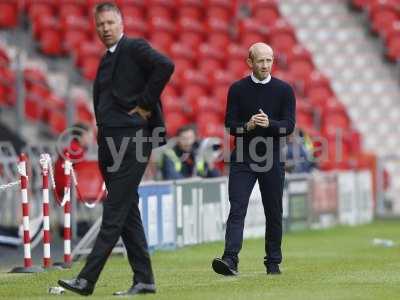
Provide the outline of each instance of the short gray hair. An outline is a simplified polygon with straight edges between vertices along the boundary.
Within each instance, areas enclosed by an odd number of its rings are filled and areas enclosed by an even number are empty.
[[[97,15],[102,12],[107,11],[113,11],[117,13],[122,19],[122,14],[120,10],[117,5],[112,2],[101,2],[95,6],[94,13],[96,15]]]

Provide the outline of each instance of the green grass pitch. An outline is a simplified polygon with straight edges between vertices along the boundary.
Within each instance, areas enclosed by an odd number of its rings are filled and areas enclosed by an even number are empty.
[[[153,265],[155,273],[158,293],[154,295],[136,297],[140,299],[169,299],[173,300],[240,299],[297,299],[363,299],[400,299],[400,221],[378,221],[372,224],[358,227],[337,227],[332,229],[291,233],[285,234],[283,246],[284,261],[281,267],[283,274],[279,276],[267,276],[263,264],[263,239],[247,239],[240,254],[239,277],[223,277],[213,273],[210,266],[212,258],[221,254],[224,246],[221,242],[188,247],[174,251],[158,251],[153,256]],[[76,263],[71,271],[51,271],[39,274],[16,274],[0,273],[0,299],[55,299],[60,298],[83,299],[69,292],[63,295],[48,295],[48,287],[55,286],[58,278],[70,278],[78,273],[83,263]],[[90,298],[99,299],[117,299],[110,295],[115,291],[128,288],[131,282],[131,271],[126,259],[116,256],[109,260],[101,276],[94,293]],[[388,248],[372,245],[372,239],[376,237],[394,240],[396,246]]]

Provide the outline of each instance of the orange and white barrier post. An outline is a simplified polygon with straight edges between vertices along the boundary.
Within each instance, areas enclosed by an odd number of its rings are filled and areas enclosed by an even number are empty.
[[[64,265],[67,267],[71,265],[71,175],[72,163],[69,159],[68,154],[64,164],[64,172],[66,179],[66,185],[64,188],[64,197],[63,201],[64,205]]]
[[[51,259],[51,237],[50,230],[49,207],[49,162],[48,158],[46,154],[41,154],[42,176],[42,182],[43,204],[43,267],[48,268],[52,266]]]
[[[20,182],[22,201],[23,232],[24,252],[24,267],[17,267],[10,271],[12,272],[19,273],[32,273],[44,271],[39,267],[33,266],[32,261],[31,255],[30,232],[29,212],[28,191],[28,182],[27,169],[26,165],[27,161],[25,154],[21,153],[19,161],[18,168],[20,175]]]

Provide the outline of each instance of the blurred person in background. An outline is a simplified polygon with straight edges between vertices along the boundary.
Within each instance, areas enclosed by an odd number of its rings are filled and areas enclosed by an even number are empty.
[[[296,128],[294,132],[288,137],[285,149],[284,149],[286,161],[285,162],[285,170],[289,173],[308,173],[315,169],[317,166],[313,156],[313,148],[312,141],[310,141],[308,136],[300,128]]]
[[[68,155],[73,167],[76,168],[79,163],[85,161],[85,157],[88,150],[93,141],[92,129],[89,124],[83,123],[77,123],[69,128],[69,137],[68,146],[61,150],[56,161],[55,166],[54,178],[56,183],[55,193],[60,205],[64,195],[64,187],[67,182],[64,172],[64,162]],[[87,218],[77,219],[77,236],[83,236],[88,231],[91,225]],[[64,229],[63,224],[59,223],[59,236],[63,236]],[[82,216],[81,210],[81,206],[78,206],[78,217]]]
[[[95,115],[98,128],[98,162],[108,193],[103,205],[102,223],[96,240],[83,268],[75,279],[67,280],[59,280],[58,284],[67,289],[81,295],[89,295],[93,293],[96,284],[108,258],[119,238],[122,237],[127,253],[129,263],[133,272],[132,285],[128,290],[114,293],[115,296],[131,296],[156,292],[151,260],[139,209],[139,199],[138,188],[149,160],[152,149],[165,143],[165,126],[161,108],[160,96],[174,69],[174,65],[168,58],[152,48],[148,42],[141,38],[130,39],[123,34],[123,23],[121,11],[113,2],[103,2],[96,5],[95,18],[97,34],[107,50],[100,62],[93,88],[93,98]]]
[[[88,124],[82,123],[77,123],[70,128],[70,141],[68,146],[62,149],[62,153],[60,153],[55,164],[55,174],[56,188],[55,192],[60,200],[64,194],[64,188],[66,181],[64,174],[64,161],[68,154],[73,165],[78,162],[84,159],[85,154],[88,148],[92,141],[91,138],[92,137],[90,128]]]
[[[212,161],[207,161],[199,150],[201,141],[197,137],[197,131],[195,125],[187,125],[178,129],[177,136],[177,141],[174,147],[164,150],[160,162],[160,168],[163,180],[172,180],[193,177],[193,176],[206,177],[216,177],[220,176],[220,172],[215,167]]]
[[[281,139],[291,134],[295,127],[295,96],[292,88],[288,83],[271,76],[271,73],[274,57],[272,48],[264,43],[255,43],[250,47],[247,61],[252,73],[231,85],[228,94],[225,122],[230,134],[235,137],[235,147],[231,153],[228,188],[230,207],[230,212],[227,221],[224,252],[221,258],[215,258],[212,262],[212,268],[216,273],[227,276],[238,274],[239,253],[242,247],[244,226],[250,195],[257,180],[260,188],[266,222],[264,263],[267,274],[276,275],[281,273],[279,265],[282,260],[281,244],[282,240],[282,202],[285,174],[281,154],[282,150]]]

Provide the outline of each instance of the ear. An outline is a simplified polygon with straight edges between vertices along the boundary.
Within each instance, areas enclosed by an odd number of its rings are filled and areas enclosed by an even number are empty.
[[[248,67],[252,69],[253,67],[253,63],[251,59],[249,58],[246,59],[247,65],[250,66]]]

